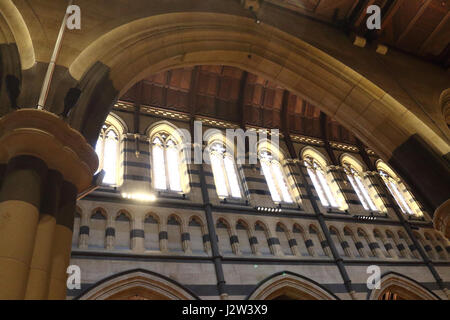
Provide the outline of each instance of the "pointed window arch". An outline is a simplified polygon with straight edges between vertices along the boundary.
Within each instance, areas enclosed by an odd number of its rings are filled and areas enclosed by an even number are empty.
[[[224,198],[232,197],[233,198],[242,198],[242,187],[239,181],[239,177],[234,158],[232,154],[226,150],[226,146],[221,142],[215,141],[210,144],[209,148],[211,165],[213,173],[217,193],[219,197]]]
[[[272,199],[276,203],[284,202],[287,203],[294,203],[293,199],[292,190],[290,190],[286,173],[282,166],[280,160],[280,156],[268,148],[264,147],[260,147],[258,151],[258,155],[260,162],[262,171],[265,177]]]
[[[327,165],[326,160],[317,152],[311,149],[307,148],[303,152],[303,160],[313,184],[317,192],[322,205],[325,207],[331,207],[338,208],[342,207],[339,203],[338,198],[336,193],[333,189],[338,189],[338,187],[333,188],[330,181],[328,181],[326,169]]]
[[[188,160],[191,156],[190,149],[190,137],[186,129],[178,128],[166,121],[161,121],[150,126],[147,130],[147,134],[150,144],[150,156],[152,179],[152,185],[155,190],[167,192],[187,194],[190,190],[189,179],[189,175],[187,166]]]
[[[395,174],[393,170],[382,161],[377,161],[377,169],[385,184],[389,191],[404,214],[414,215],[419,216],[424,216],[419,206],[400,178]]]
[[[344,168],[346,174],[349,180],[359,199],[365,210],[372,211],[380,211],[375,204],[374,200],[370,197],[369,189],[362,178],[363,170],[362,166],[355,162],[356,161],[347,156],[342,158],[342,164]]]
[[[113,186],[117,186],[121,185],[123,178],[122,169],[120,165],[121,155],[121,147],[122,135],[126,130],[119,119],[115,115],[109,114],[100,132],[96,145],[95,150],[99,159],[99,167],[97,172],[103,170],[105,171],[105,175],[103,179],[103,184]]]
[[[168,190],[177,192],[181,192],[182,188],[180,170],[180,163],[177,142],[168,132],[163,131],[155,134],[152,138],[152,152],[154,185],[155,189],[162,190]]]

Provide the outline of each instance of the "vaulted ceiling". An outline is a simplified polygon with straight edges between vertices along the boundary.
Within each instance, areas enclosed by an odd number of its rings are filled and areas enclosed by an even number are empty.
[[[355,143],[356,139],[350,132],[333,119],[325,116],[319,109],[274,83],[255,75],[234,67],[224,66],[197,66],[171,70],[151,76],[133,86],[120,100],[136,104],[161,108],[187,113],[193,112],[197,115],[228,121],[241,126],[247,125],[265,128],[281,128],[284,115],[287,126],[292,133],[315,137],[323,137],[323,130],[321,130],[321,120],[327,124],[328,139],[335,141]]]
[[[369,40],[382,43],[438,63],[446,67],[450,67],[450,0],[445,0],[265,0],[265,1],[300,13],[345,29],[348,32],[354,32],[359,35],[364,36]],[[370,5],[378,5],[382,10],[382,30],[369,31],[366,26],[366,8]]]

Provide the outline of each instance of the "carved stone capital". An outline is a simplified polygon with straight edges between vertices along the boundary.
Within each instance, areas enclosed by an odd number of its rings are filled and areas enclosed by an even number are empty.
[[[433,220],[434,228],[442,232],[446,237],[450,239],[450,199],[449,199],[436,209]]]
[[[10,113],[0,118],[0,163],[6,163],[12,158],[22,155],[28,155],[36,157],[42,160],[47,164],[48,168],[59,171],[63,176],[65,180],[75,185],[79,193],[83,192],[91,186],[93,175],[98,167],[98,158],[94,150],[87,142],[83,136],[54,114],[46,111],[33,109],[22,109]]]

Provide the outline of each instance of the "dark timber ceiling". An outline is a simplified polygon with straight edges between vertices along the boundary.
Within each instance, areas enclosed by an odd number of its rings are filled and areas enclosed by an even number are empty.
[[[189,113],[232,122],[240,126],[249,125],[257,127],[281,129],[283,116],[291,133],[315,137],[323,138],[324,132],[328,132],[328,139],[339,142],[356,143],[355,137],[346,129],[334,120],[321,113],[319,109],[287,91],[283,88],[265,79],[237,68],[225,66],[198,66],[187,68],[176,69],[150,76],[135,85],[119,100],[136,104],[155,107]],[[321,130],[321,124],[326,123],[326,130]]]
[[[445,67],[450,67],[450,0],[445,0],[265,0],[265,1],[300,13],[345,29],[348,32],[354,32],[370,40],[379,42],[437,63]],[[366,8],[370,5],[379,5],[382,10],[382,29],[373,31],[366,30]]]

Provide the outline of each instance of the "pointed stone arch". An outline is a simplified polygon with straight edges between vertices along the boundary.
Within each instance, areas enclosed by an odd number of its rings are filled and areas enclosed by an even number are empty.
[[[292,272],[284,271],[272,275],[259,283],[252,293],[246,298],[249,300],[268,300],[284,298],[295,300],[339,300],[339,298],[327,289],[316,282],[310,279]]]
[[[80,300],[168,300],[199,300],[197,295],[177,282],[160,274],[150,271],[142,269],[135,269],[122,272],[104,279],[98,282],[88,289],[75,299]]]
[[[380,289],[369,290],[367,296],[367,300],[382,300],[383,295],[387,292],[392,292],[399,296],[401,300],[441,300],[438,296],[418,282],[408,277],[398,273],[394,272],[388,272],[381,277],[381,284]]]

